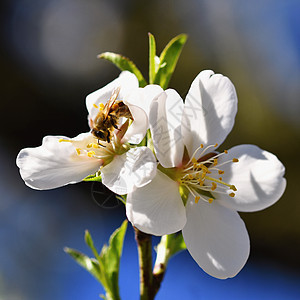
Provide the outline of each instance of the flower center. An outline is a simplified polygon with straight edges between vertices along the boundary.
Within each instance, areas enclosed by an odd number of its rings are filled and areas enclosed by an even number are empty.
[[[212,203],[214,199],[213,193],[219,193],[226,194],[231,197],[235,196],[236,187],[232,184],[225,182],[221,176],[226,173],[220,168],[226,164],[239,162],[237,158],[230,159],[230,160],[219,163],[219,157],[228,154],[227,150],[221,153],[211,152],[205,154],[210,148],[215,148],[219,145],[213,145],[207,146],[204,150],[202,143],[199,148],[195,151],[192,157],[183,167],[179,177],[178,181],[182,186],[186,187],[189,191],[195,198],[195,201],[197,204],[200,199],[210,203]],[[196,153],[201,149],[203,149],[198,160],[195,157]]]
[[[103,161],[102,166],[109,164],[113,159],[115,155],[121,155],[126,152],[130,149],[130,145],[121,143],[119,138],[114,134],[114,135],[109,143],[101,141],[101,145],[95,142],[78,141],[69,139],[60,139],[59,142],[71,142],[74,147],[76,151],[78,156],[87,156],[93,158],[99,159]]]

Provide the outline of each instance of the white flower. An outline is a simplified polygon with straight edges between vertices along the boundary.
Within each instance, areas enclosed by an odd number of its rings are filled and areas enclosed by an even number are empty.
[[[44,138],[41,146],[34,148],[28,148],[21,150],[17,158],[17,164],[20,169],[21,176],[27,185],[35,189],[50,189],[81,181],[86,177],[96,172],[100,169],[103,183],[114,192],[120,194],[126,194],[134,189],[135,186],[139,187],[149,183],[156,173],[156,161],[154,156],[150,149],[146,147],[140,147],[134,148],[129,144],[137,144],[141,142],[145,135],[148,125],[148,119],[146,113],[139,107],[130,103],[130,94],[139,89],[137,78],[131,73],[126,71],[121,73],[119,77],[104,87],[87,96],[86,103],[89,114],[89,120],[93,120],[99,111],[99,104],[107,102],[116,88],[120,89],[117,100],[122,100],[128,107],[133,118],[132,124],[128,127],[129,122],[125,118],[120,122],[119,127],[113,134],[110,143],[105,142],[101,140],[100,145],[94,136],[89,132],[80,134],[76,137],[72,139],[62,136],[47,136]]]
[[[222,279],[235,276],[245,264],[249,254],[249,237],[245,226],[237,211],[247,212],[261,210],[275,203],[281,196],[285,189],[284,167],[274,155],[253,145],[240,145],[220,153],[214,150],[222,143],[232,128],[237,110],[237,96],[233,85],[228,78],[210,71],[203,71],[194,80],[188,93],[184,104],[177,92],[171,89],[167,90],[154,99],[150,111],[149,118],[155,151],[160,163],[156,176],[149,184],[130,193],[127,198],[126,211],[129,220],[140,230],[155,235],[171,234],[181,229],[188,250],[200,267],[210,275]],[[188,199],[182,199],[179,191],[185,191]]]

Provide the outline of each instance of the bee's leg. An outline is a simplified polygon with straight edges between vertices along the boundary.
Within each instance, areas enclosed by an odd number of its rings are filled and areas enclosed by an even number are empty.
[[[99,138],[98,141],[98,145],[103,146],[101,147],[105,147],[107,146],[103,145],[99,142]]]

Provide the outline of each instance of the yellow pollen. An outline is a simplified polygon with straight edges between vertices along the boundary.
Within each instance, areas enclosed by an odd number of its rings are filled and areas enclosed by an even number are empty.
[[[96,149],[99,148],[99,145],[95,143],[94,144],[93,142],[92,147]]]
[[[99,109],[100,111],[103,110],[104,106],[104,104],[102,103],[99,104]]]
[[[192,174],[188,174],[188,178],[190,179],[194,179],[194,176]]]
[[[60,140],[59,138],[59,142],[71,142],[73,141],[69,140],[61,138]]]
[[[225,173],[223,172],[225,171],[220,170],[218,172],[220,175]]]
[[[208,201],[210,203],[214,202],[213,201],[213,198],[209,198]]]
[[[91,148],[92,147],[92,143],[88,143],[90,144],[87,144],[87,148]]]
[[[234,197],[235,196],[235,192],[234,194],[233,192],[229,194],[230,197]]]
[[[217,184],[214,182],[212,182],[212,185],[211,190],[215,190],[217,188]]]
[[[218,177],[220,178],[218,179],[222,181],[223,180],[222,177]]]
[[[214,161],[213,165],[216,166],[218,163],[218,159],[214,159]]]
[[[191,161],[195,164],[197,164],[197,161],[195,157],[193,157]]]
[[[200,148],[203,148],[204,147],[202,143],[200,146]]]
[[[76,151],[79,156],[81,153],[81,149],[80,148],[76,148]]]
[[[91,151],[87,152],[88,157],[91,157],[95,155],[95,151]]]
[[[228,154],[228,150],[224,150],[224,153],[227,154]]]
[[[97,108],[99,107],[95,104],[92,105],[96,108]]]
[[[233,157],[232,162],[238,162],[240,161],[236,158],[234,158]]]
[[[197,195],[195,198],[195,203],[197,204],[200,199],[199,195],[198,197]]]
[[[234,190],[232,191],[237,191],[237,188],[233,185],[231,185],[230,189]]]
[[[215,147],[217,147],[218,146],[217,142],[214,146]]]

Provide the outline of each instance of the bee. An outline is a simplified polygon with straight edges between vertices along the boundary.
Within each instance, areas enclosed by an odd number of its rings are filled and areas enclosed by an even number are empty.
[[[103,107],[99,106],[99,111],[97,115],[94,120],[91,120],[91,129],[92,127],[91,133],[98,139],[98,144],[102,146],[99,142],[101,140],[110,143],[112,133],[114,129],[118,129],[118,123],[120,118],[123,117],[133,120],[131,113],[127,105],[121,100],[116,100],[120,92],[120,88],[118,86],[112,93],[111,97]]]

